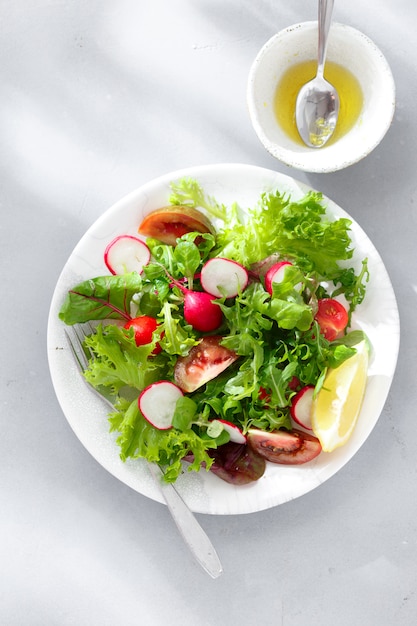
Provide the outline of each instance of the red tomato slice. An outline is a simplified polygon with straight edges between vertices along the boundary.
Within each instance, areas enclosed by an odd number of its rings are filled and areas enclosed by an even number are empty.
[[[202,213],[193,207],[179,206],[168,206],[156,210],[147,215],[142,222],[138,230],[140,234],[158,239],[164,243],[175,246],[177,238],[178,238],[189,232],[198,232],[203,233],[214,232],[213,227],[207,217]]]
[[[182,390],[189,393],[194,391],[217,376],[222,372],[238,358],[237,354],[225,347],[220,345],[221,336],[205,336],[198,345],[192,348],[187,356],[178,358],[174,371],[175,382]]]
[[[156,329],[158,325],[156,319],[152,317],[144,315],[144,316],[137,317],[130,320],[123,327],[127,329],[134,327],[134,333],[136,345],[139,346],[145,345],[151,343],[153,339],[153,333]],[[157,344],[152,354],[157,354],[161,351],[161,347]]]
[[[331,298],[325,298],[318,301],[318,310],[315,316],[315,318],[319,325],[321,332],[327,340],[332,341],[342,335],[348,323],[348,312],[342,304],[336,300]]]

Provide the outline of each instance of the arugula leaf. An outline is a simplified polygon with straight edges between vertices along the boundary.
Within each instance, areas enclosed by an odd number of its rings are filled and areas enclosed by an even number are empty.
[[[68,325],[94,320],[113,319],[130,320],[130,305],[134,296],[139,293],[142,287],[142,278],[137,272],[120,275],[103,276],[86,280],[76,286],[69,291],[59,313],[59,318]]]
[[[361,304],[365,297],[366,291],[366,283],[369,281],[370,275],[368,267],[368,258],[362,260],[362,267],[360,272],[357,276],[352,268],[349,268],[341,272],[337,281],[341,286],[332,293],[332,297],[336,297],[340,294],[343,294],[350,303],[349,316],[349,323],[352,314],[356,307]]]
[[[288,407],[290,404],[291,394],[288,393],[288,384],[296,374],[298,367],[298,363],[294,361],[290,361],[283,368],[278,366],[278,364],[272,358],[267,364],[263,372],[264,379],[270,393],[271,404],[281,408]]]
[[[264,353],[263,346],[253,337],[247,334],[245,343],[251,345],[251,353],[249,357],[244,360],[240,366],[238,371],[235,375],[231,375],[225,384],[224,388],[224,392],[233,398],[234,401],[252,397],[254,390],[258,388],[258,375],[260,369],[264,362]]]

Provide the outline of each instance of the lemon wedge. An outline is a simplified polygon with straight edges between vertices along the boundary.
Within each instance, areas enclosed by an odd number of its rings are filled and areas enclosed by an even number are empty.
[[[369,354],[367,342],[365,340],[356,345],[356,353],[335,369],[329,369],[326,376],[322,387],[313,401],[311,419],[312,428],[315,435],[320,441],[323,451],[330,452],[346,443],[350,437],[355,427],[361,407],[366,387]]]

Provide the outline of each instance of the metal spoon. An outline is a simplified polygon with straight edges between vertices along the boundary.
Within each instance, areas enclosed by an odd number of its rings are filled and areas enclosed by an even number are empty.
[[[316,77],[301,88],[296,101],[296,123],[300,136],[306,145],[313,148],[320,148],[330,139],[335,129],[339,111],[339,97],[336,89],[323,77],[327,47],[327,43],[334,3],[334,0],[319,0],[318,15],[318,64]]]

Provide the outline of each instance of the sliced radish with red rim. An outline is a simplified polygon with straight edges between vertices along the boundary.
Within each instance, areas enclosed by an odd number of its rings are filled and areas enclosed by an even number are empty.
[[[149,263],[151,256],[148,246],[141,240],[136,237],[129,235],[120,235],[111,241],[106,248],[104,254],[104,260],[107,267],[112,274],[122,274],[135,271],[141,273],[144,266]]]
[[[282,283],[285,277],[285,272],[287,268],[293,265],[290,261],[281,261],[274,264],[267,272],[265,276],[265,288],[271,296],[273,292],[273,283],[278,283],[276,284]],[[302,283],[295,285],[295,290],[300,290],[302,287]]]
[[[219,419],[218,422],[220,422],[223,428],[230,436],[230,441],[234,443],[241,444],[245,444],[247,439],[240,428],[231,422],[223,419]]]
[[[201,283],[205,291],[219,298],[224,297],[228,298],[235,297],[237,294],[245,289],[248,283],[248,272],[242,265],[232,260],[219,257],[208,260],[201,270]]]
[[[138,399],[139,408],[145,419],[155,427],[160,430],[167,430],[171,428],[177,402],[183,395],[182,390],[170,381],[159,381],[148,386],[142,391]]]
[[[293,397],[290,409],[291,416],[296,423],[308,430],[312,430],[311,419],[311,413],[313,401],[314,386],[308,385],[304,387]]]

